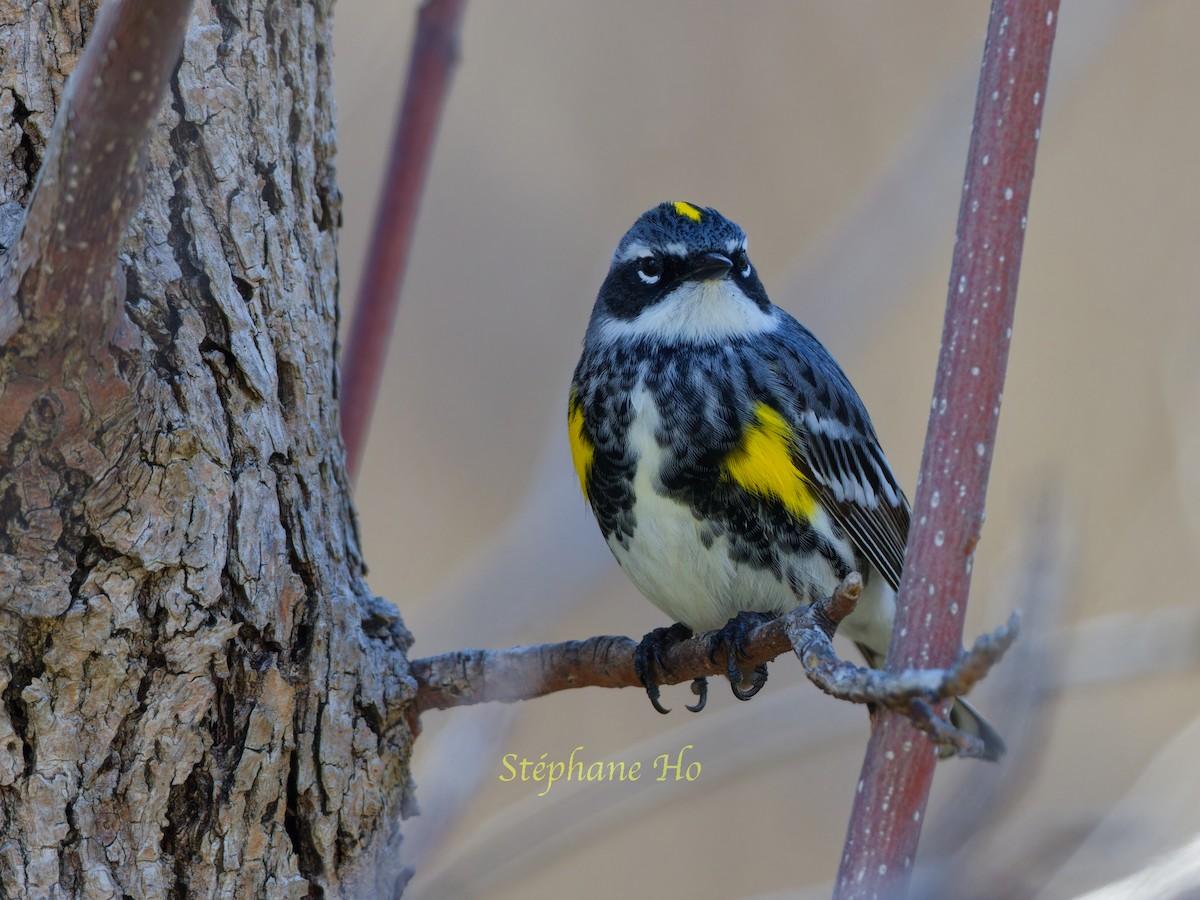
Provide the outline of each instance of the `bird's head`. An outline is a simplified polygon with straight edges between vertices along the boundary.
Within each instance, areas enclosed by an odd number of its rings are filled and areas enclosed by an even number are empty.
[[[773,309],[747,253],[747,237],[741,228],[715,210],[678,201],[659,204],[639,217],[619,243],[596,302],[592,326],[598,337],[612,339],[641,337],[665,343],[715,343],[774,329],[776,322]]]

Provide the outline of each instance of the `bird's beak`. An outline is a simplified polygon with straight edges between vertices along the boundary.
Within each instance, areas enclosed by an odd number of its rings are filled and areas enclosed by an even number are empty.
[[[724,254],[717,252],[709,252],[690,259],[691,266],[684,276],[686,280],[713,280],[723,278],[732,267],[732,260]]]

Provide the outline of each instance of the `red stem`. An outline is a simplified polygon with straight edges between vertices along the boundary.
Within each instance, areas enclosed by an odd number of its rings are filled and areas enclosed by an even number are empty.
[[[947,667],[960,652],[973,555],[983,524],[986,489],[1005,375],[1026,218],[1059,5],[1058,0],[993,0],[977,98],[936,380],[894,630],[887,661],[888,669]],[[911,875],[936,759],[934,748],[903,716],[885,710],[876,716],[856,795],[834,894],[837,899],[903,895]]]
[[[357,476],[397,311],[422,192],[428,172],[434,141],[458,56],[460,26],[467,0],[425,0],[419,10],[404,95],[394,134],[384,188],[377,209],[370,246],[347,345],[342,355],[341,414],[342,432],[351,479]]]

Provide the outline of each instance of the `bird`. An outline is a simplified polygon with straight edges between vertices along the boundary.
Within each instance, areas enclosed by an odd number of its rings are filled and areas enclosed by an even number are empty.
[[[570,387],[567,412],[570,450],[582,492],[617,563],[641,593],[673,622],[644,636],[635,655],[637,673],[655,709],[665,714],[655,673],[666,645],[712,631],[714,656],[724,646],[731,689],[741,700],[754,696],[767,680],[765,665],[753,670],[748,688],[739,664],[741,641],[757,623],[827,596],[851,572],[861,573],[864,589],[855,610],[838,626],[872,667],[881,667],[888,651],[911,511],[862,401],[834,357],[806,327],[771,301],[750,258],[745,231],[715,209],[682,200],[658,204],[641,215],[618,242],[594,304]],[[949,713],[953,724],[982,740],[985,758],[997,759],[1005,748],[999,733],[960,697]],[[692,688],[700,699],[689,710],[703,709],[708,684],[698,678]]]

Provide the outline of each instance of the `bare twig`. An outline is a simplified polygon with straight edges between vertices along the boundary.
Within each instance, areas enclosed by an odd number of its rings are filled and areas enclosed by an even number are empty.
[[[745,665],[751,666],[771,660],[793,648],[811,680],[832,696],[855,703],[879,705],[908,715],[924,730],[971,756],[980,750],[969,736],[960,734],[929,709],[930,704],[966,693],[1004,652],[1016,636],[1016,621],[981,640],[946,671],[911,669],[897,674],[858,667],[837,658],[831,642],[838,623],[853,610],[862,588],[861,577],[852,572],[829,597],[754,628],[745,642]],[[601,636],[584,640],[500,650],[463,650],[412,662],[411,672],[418,684],[415,712],[488,702],[515,702],[577,687],[639,687],[634,665],[636,642],[627,637]],[[663,655],[665,670],[659,674],[662,684],[678,684],[698,677],[725,673],[726,662],[712,655],[711,634],[702,634],[668,648]]]
[[[915,502],[888,668],[947,665],[959,654],[973,555],[982,528],[987,482],[1003,386],[1028,205],[1058,9],[1058,0],[993,0],[977,99],[936,383]],[[889,709],[876,717],[849,825],[835,890],[835,898],[888,896],[904,892],[910,878],[934,770],[935,754],[918,752],[911,720]]]
[[[0,453],[9,465],[0,475],[19,485],[54,481],[46,459],[65,459],[78,474],[99,478],[111,465],[97,446],[97,431],[89,423],[104,422],[102,444],[123,434],[122,419],[135,415],[135,391],[119,371],[117,355],[129,343],[120,304],[125,298],[122,270],[117,264],[120,245],[143,192],[145,149],[180,50],[192,0],[113,0],[102,6],[93,32],[67,86],[25,215],[0,281]],[[62,538],[69,513],[60,502],[40,494],[26,496],[19,502],[23,526],[0,556],[0,608],[36,617],[62,614],[72,600],[69,577],[76,560]],[[36,452],[13,452],[14,437],[22,432]]]
[[[459,33],[466,0],[424,0],[419,9],[406,84],[394,135],[387,171],[372,230],[372,237],[346,348],[342,354],[341,419],[348,469],[353,479],[357,475],[398,306],[420,201],[430,164],[433,145],[459,54]]]
[[[8,345],[23,357],[35,353],[47,342],[61,344],[63,336],[80,336],[94,346],[106,344],[112,319],[110,283],[121,241],[142,193],[145,147],[181,48],[192,0],[162,0],[154,3],[115,0],[102,6],[93,32],[69,83],[22,227],[0,287],[0,346],[20,333],[16,346]]]
[[[955,729],[930,704],[967,694],[1005,653],[1016,638],[1019,628],[1019,618],[1015,612],[1006,625],[977,639],[973,647],[946,669],[908,669],[898,672],[856,666],[837,657],[829,635],[821,627],[813,628],[811,622],[823,612],[815,604],[811,613],[789,618],[788,635],[809,679],[829,695],[849,702],[873,704],[899,712],[938,744],[953,747],[958,755],[978,757],[983,755],[984,745],[979,739]]]
[[[417,712],[488,702],[515,702],[577,687],[640,687],[633,663],[637,642],[624,636],[599,636],[584,640],[520,647],[504,650],[461,650],[411,662],[411,673],[419,685],[415,703]],[[664,670],[658,673],[659,684],[678,684],[698,677],[725,673],[725,661],[711,658],[709,636],[702,634],[668,648],[663,653]],[[770,661],[791,649],[786,633],[786,619],[778,619],[756,627],[746,640],[746,665],[751,666]]]
[[[1059,629],[1030,633],[1040,602],[1068,594],[1059,572],[1027,594],[1030,569],[1017,563],[1021,583],[1003,593],[1029,602],[1029,615],[1022,621],[1023,637],[1006,655],[1007,665],[989,676],[989,697],[1006,699],[1015,666],[1029,663],[1029,656],[1062,657],[1063,670],[1031,663],[1032,677],[1014,676],[1042,702],[1053,700],[1064,688],[1097,687],[1189,669],[1200,663],[1200,610],[1193,605],[1134,614],[1117,613]],[[482,820],[471,820],[466,838],[429,869],[420,865],[411,889],[418,898],[485,894],[556,855],[588,845],[599,832],[624,826],[661,805],[661,798],[638,783],[608,783],[602,792],[590,791],[576,781],[543,796],[532,795]],[[704,748],[704,775],[721,779],[803,757],[829,742],[850,741],[861,729],[850,704],[829,704],[803,684],[795,683],[775,691],[764,691],[750,704],[706,711],[705,715],[676,722],[677,729],[616,750],[615,759],[648,759],[663,747],[691,743]],[[944,853],[962,834],[975,832],[979,816],[991,819],[1013,801],[1013,783],[1028,781],[1028,771],[1009,772],[1025,744],[1018,732],[1003,765],[972,773],[958,770],[969,782],[953,785],[929,823],[944,835],[940,845]],[[1022,895],[1012,884],[1027,886],[1020,848],[998,848],[991,842],[964,860],[926,859],[928,877],[913,884],[912,897],[960,897],[967,871],[983,895],[996,898]],[[445,753],[449,781],[462,735],[457,735],[427,753]],[[496,777],[495,733],[482,738],[489,749],[487,776]],[[832,889],[809,886],[800,895],[829,897]],[[473,716],[447,718],[451,726],[479,719]],[[418,822],[443,811],[431,803]],[[1006,708],[1005,739],[1013,737]],[[980,792],[979,782],[1001,780]],[[742,736],[757,735],[751,747]],[[927,830],[923,847],[927,848],[932,836]],[[405,839],[421,840],[420,831]],[[1036,822],[1016,826],[1036,829]],[[429,784],[421,780],[423,798]]]
[[[601,636],[583,640],[499,650],[462,650],[411,662],[411,673],[419,685],[415,704],[417,712],[488,702],[514,702],[578,687],[640,687],[634,664],[637,642],[625,636]],[[792,648],[786,631],[796,617],[801,616],[811,625],[821,616],[821,627],[835,628],[838,620],[852,609],[862,585],[855,573],[831,597],[787,616],[759,625],[748,636],[744,645],[746,666],[768,662]],[[710,635],[703,634],[666,648],[662,655],[664,670],[657,672],[659,684],[676,684],[726,672],[726,661],[712,657]]]

